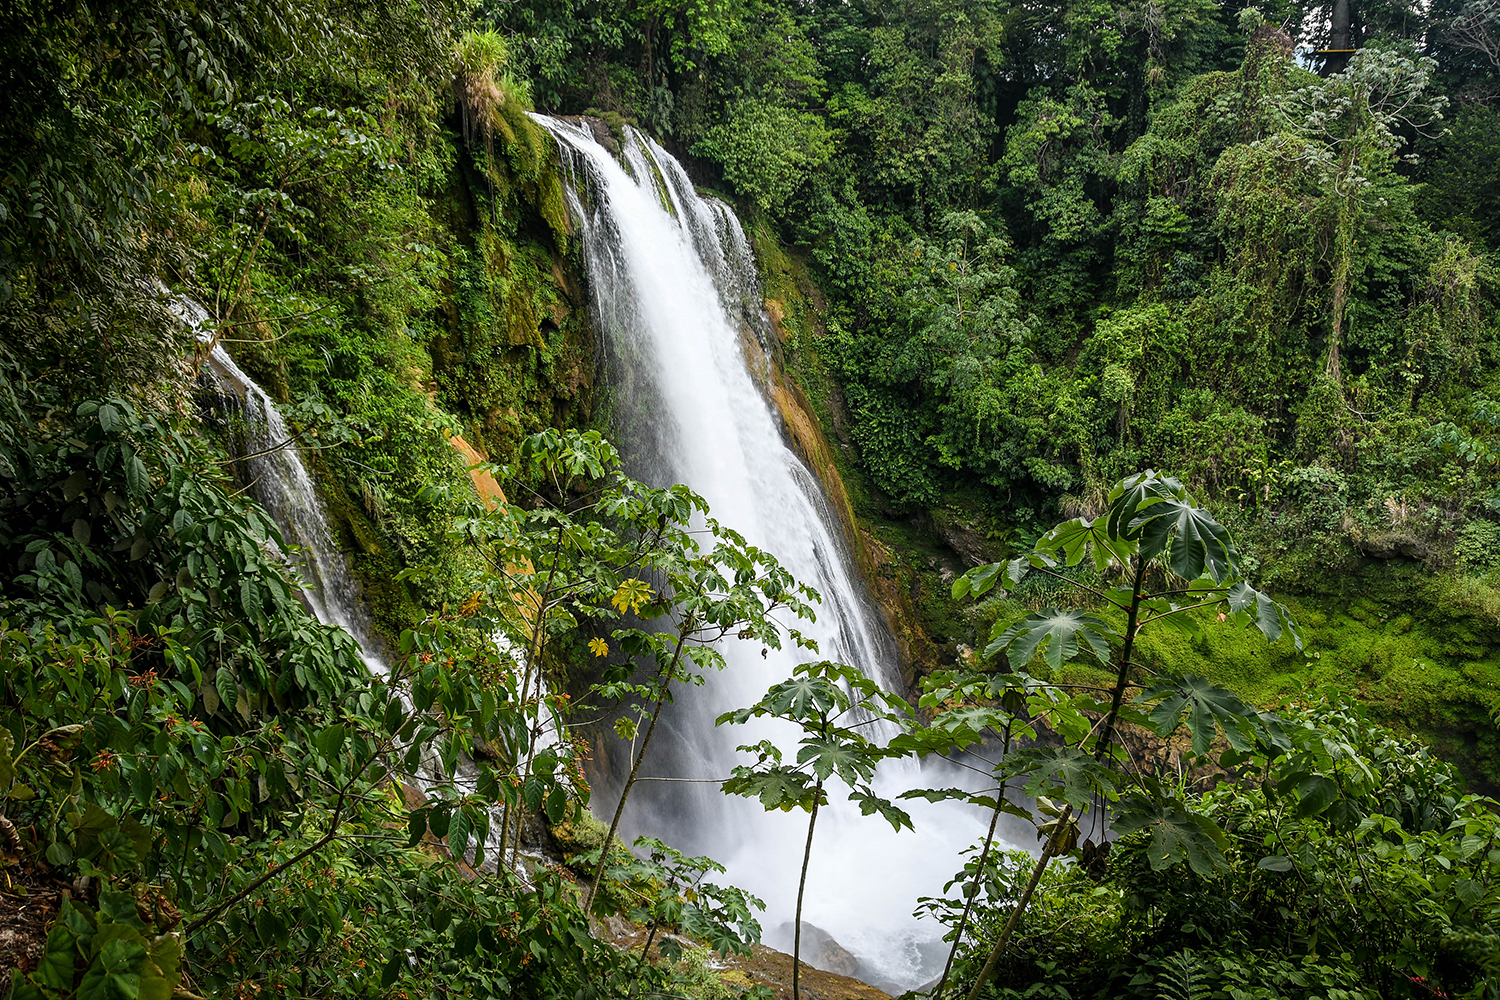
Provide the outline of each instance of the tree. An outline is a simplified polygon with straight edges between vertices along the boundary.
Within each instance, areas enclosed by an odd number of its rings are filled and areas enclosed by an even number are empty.
[[[1282,130],[1263,144],[1302,164],[1325,191],[1333,258],[1329,338],[1324,360],[1325,371],[1340,388],[1343,382],[1340,352],[1354,268],[1354,247],[1377,175],[1389,169],[1390,162],[1408,142],[1408,132],[1419,133],[1441,121],[1448,99],[1427,92],[1437,62],[1406,47],[1368,47],[1359,50],[1349,61],[1347,68],[1317,85],[1290,91],[1278,106]]]
[[[631,767],[617,802],[589,893],[591,903],[608,866],[608,853],[642,762],[674,684],[703,684],[705,671],[723,668],[724,659],[714,644],[731,634],[779,649],[784,635],[776,615],[810,618],[815,592],[799,584],[770,556],[709,517],[706,502],[682,485],[654,489],[625,476],[617,451],[597,433],[543,431],[526,439],[517,469],[495,469],[515,490],[529,493],[530,506],[505,501],[460,522],[458,532],[484,555],[484,573],[474,580],[477,601],[498,610],[490,615],[517,665],[505,688],[525,721],[497,743],[500,758],[514,766],[500,838],[505,845],[512,818],[519,826],[522,804],[557,819],[567,800],[561,789],[549,792],[531,764],[541,745],[568,746],[559,712],[560,696],[546,694],[542,677],[548,663],[589,628],[602,633],[587,642],[596,658],[616,657],[592,693],[604,700],[633,699],[635,718],[621,717],[616,732],[632,744]],[[811,645],[795,628],[785,634],[798,645]]]
[[[1454,771],[1425,748],[1373,726],[1356,708],[1320,691],[1310,703],[1289,704],[1255,747],[1229,767],[1182,779],[1182,795],[1194,810],[1214,814],[1228,835],[1224,866],[1202,876],[1187,866],[1157,869],[1150,863],[1151,833],[1144,830],[1116,837],[1107,858],[1049,869],[996,980],[1012,987],[1044,978],[1055,995],[1153,998],[1182,995],[1400,997],[1490,997],[1500,962],[1494,927],[1500,895],[1493,890],[1500,863],[1493,801],[1462,793]],[[981,927],[1002,924],[1031,860],[1021,852],[1010,852],[983,873],[987,884],[998,889],[976,908]],[[978,967],[986,956],[969,948],[959,969]],[[956,900],[939,914],[951,927],[959,914]],[[1198,993],[1174,990],[1190,978]]]
[[[763,901],[735,887],[721,887],[703,880],[711,873],[724,873],[724,867],[708,857],[688,857],[654,837],[638,836],[634,846],[645,851],[645,857],[635,856],[609,867],[608,876],[613,883],[624,885],[640,899],[629,911],[630,919],[649,928],[639,954],[645,961],[658,930],[665,926],[675,926],[723,954],[750,954],[750,945],[760,940],[760,927],[752,912],[765,909]],[[683,951],[679,943],[669,938],[661,940],[660,951],[669,961],[676,961]],[[607,845],[598,850],[607,854]]]
[[[930,725],[912,735],[897,738],[919,754],[967,750],[974,759],[984,760],[973,747],[983,741],[986,730],[999,738],[1001,759],[1010,753],[1013,739],[1035,739],[1036,731],[1026,720],[1025,677],[1012,672],[977,676],[965,670],[935,672],[924,679],[920,707],[935,714]],[[1002,812],[1030,821],[1032,815],[1007,800],[1007,780],[1002,778],[997,788],[976,793],[960,788],[910,790],[900,797],[932,800],[957,799],[992,811],[989,826],[976,858],[964,867],[968,879],[962,890],[963,904],[951,934],[952,944],[932,997],[942,997],[991,864],[991,853],[997,824]],[[919,909],[943,916],[948,907],[945,899],[919,898]],[[945,892],[962,879],[960,875],[943,888]]]
[[[1224,833],[1211,817],[1194,811],[1153,776],[1132,767],[1119,739],[1121,725],[1138,724],[1167,736],[1187,722],[1195,757],[1207,757],[1220,736],[1228,743],[1225,760],[1248,751],[1270,722],[1229,692],[1195,676],[1138,679],[1151,671],[1137,659],[1136,641],[1144,629],[1155,626],[1192,630],[1199,627],[1192,611],[1217,608],[1223,623],[1254,624],[1271,642],[1288,633],[1300,650],[1301,637],[1283,608],[1240,577],[1239,556],[1225,529],[1204,509],[1193,504],[1180,482],[1149,470],[1124,480],[1110,492],[1108,512],[1099,518],[1078,517],[1053,528],[1023,557],[970,570],[953,584],[954,597],[983,594],[1000,583],[1013,590],[1031,573],[1053,578],[1091,598],[1100,611],[1125,618],[1121,625],[1086,609],[1048,609],[997,622],[983,655],[1005,654],[1010,671],[1022,672],[1036,657],[1055,670],[1086,652],[1113,670],[1108,685],[1039,683],[1028,688],[1027,707],[1033,725],[1043,722],[1063,740],[1060,747],[1038,746],[1010,753],[996,766],[997,775],[1024,777],[1026,793],[1059,800],[1050,819],[1038,826],[1045,839],[1043,849],[968,996],[976,1000],[1012,939],[1015,930],[1052,858],[1077,850],[1077,815],[1098,799],[1116,803],[1115,831],[1150,831],[1150,863],[1157,869],[1183,864],[1202,874],[1223,866]],[[1122,580],[1112,588],[1080,578],[1085,566],[1102,580],[1114,575]]]
[[[911,828],[910,817],[893,803],[878,796],[870,785],[879,761],[907,755],[909,751],[890,744],[881,746],[857,727],[880,721],[899,726],[909,713],[909,707],[851,666],[824,661],[799,665],[789,679],[771,687],[759,703],[721,715],[715,724],[742,724],[753,718],[780,718],[796,724],[803,730],[795,763],[785,763],[782,751],[769,740],[737,748],[758,755],[755,764],[736,766],[731,777],[720,785],[725,793],[757,798],[767,811],[801,809],[809,814],[808,830],[800,874],[795,915],[793,981],[794,1000],[800,997],[800,945],[803,900],[818,810],[828,802],[825,784],[835,776],[849,788],[849,800],[859,804],[863,815],[878,813],[896,829]]]
[[[1471,0],[1465,4],[1449,25],[1448,32],[1451,44],[1460,49],[1474,53],[1485,60],[1496,70],[1500,70],[1500,3],[1495,0]]]

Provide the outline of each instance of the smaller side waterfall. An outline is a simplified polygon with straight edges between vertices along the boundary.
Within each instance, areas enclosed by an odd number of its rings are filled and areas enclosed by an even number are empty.
[[[382,674],[387,672],[347,561],[334,542],[333,534],[292,434],[271,398],[238,366],[221,345],[215,345],[206,364],[222,393],[238,402],[243,421],[242,453],[236,456],[250,492],[272,517],[286,542],[295,548],[289,557],[306,584],[302,595],[319,622],[344,628],[357,640],[369,669]],[[180,299],[178,306],[190,326],[200,326],[208,317],[196,303]]]
[[[322,624],[341,627],[359,643],[365,664],[372,673],[387,677],[391,669],[375,636],[346,557],[335,545],[334,535],[297,444],[273,400],[234,361],[221,345],[214,345],[205,365],[217,388],[238,410],[243,422],[237,460],[248,491],[272,517],[291,551],[285,554],[305,585],[301,593],[310,610]],[[420,789],[447,782],[472,793],[478,786],[479,771],[468,757],[460,758],[455,775],[447,776],[435,752],[428,747],[417,775],[409,778]],[[174,299],[170,307],[189,328],[201,332],[209,317],[197,303],[181,297]],[[486,867],[494,863],[501,829],[501,809],[493,811]],[[557,741],[556,720],[537,737],[536,750]],[[537,859],[537,852],[522,842],[520,854]],[[502,653],[508,648],[503,636],[493,638]]]

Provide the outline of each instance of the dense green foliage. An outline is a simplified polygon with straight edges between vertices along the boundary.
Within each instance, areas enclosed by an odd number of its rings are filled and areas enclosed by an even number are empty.
[[[1021,924],[1017,944],[998,970],[996,997],[1289,997],[1494,996],[1496,959],[1496,878],[1500,864],[1494,803],[1459,795],[1451,767],[1371,726],[1352,709],[1304,708],[1284,716],[1282,732],[1292,748],[1281,755],[1258,752],[1217,778],[1212,787],[1183,790],[1192,807],[1214,818],[1226,831],[1224,865],[1208,873],[1183,866],[1162,871],[1151,856],[1151,838],[1143,832],[1119,838],[1103,858],[1049,872]],[[984,886],[975,918],[983,941],[1006,917],[1031,865],[1029,855],[1011,855],[963,876]],[[970,949],[957,964],[958,979],[967,980],[985,956]],[[934,906],[951,923],[959,906],[949,899]]]
[[[995,778],[1037,796],[1043,863],[982,848],[934,911],[957,924],[950,982],[989,996],[1492,996],[1498,980],[1495,804],[1463,795],[1456,773],[1347,708],[1303,707],[1307,688],[1335,684],[1492,782],[1500,692],[1500,327],[1495,253],[1500,252],[1500,16],[1493,0],[1356,8],[1361,50],[1334,76],[1292,45],[1319,42],[1324,6],[918,0],[891,4],[697,0],[516,0],[502,3],[21,0],[0,11],[0,849],[9,902],[28,894],[50,921],[39,961],[14,982],[15,997],[725,995],[669,927],[738,953],[759,937],[755,898],[707,881],[718,866],[646,837],[630,855],[594,820],[573,721],[610,701],[637,766],[672,690],[724,664],[713,642],[738,631],[776,646],[778,610],[808,615],[813,597],[683,489],[631,482],[591,421],[593,375],[578,252],[539,109],[633,119],[685,157],[701,182],[737,198],[766,269],[784,359],[837,439],[855,504],[908,566],[926,626],[944,643],[988,635],[1009,666],[934,674],[919,712],[843,665],[811,664],[726,722],[767,714],[802,725],[795,763],[763,744],[726,790],[809,813],[809,845],[830,777],[899,829],[911,819],[872,784],[881,760],[1035,739],[996,764]],[[275,525],[234,476],[239,427],[194,380],[218,344],[280,400],[370,604],[387,671],[371,675],[349,636],[307,614]],[[623,954],[594,938],[589,920],[614,909],[649,927],[644,947]],[[535,817],[552,824],[570,871],[526,862],[520,842]],[[478,447],[509,498],[475,494],[454,444]],[[1013,554],[1024,560],[962,576],[962,591],[1009,590],[965,606],[949,572]],[[937,789],[912,794],[1006,811],[1004,795]],[[1080,836],[1107,801],[1119,839],[1111,850]],[[1148,464],[1177,471],[1207,507],[1161,476],[1113,484]],[[873,711],[902,732],[883,744],[859,728]],[[187,330],[176,295],[201,303],[208,322]],[[934,533],[962,558],[941,564]]]
[[[576,821],[589,798],[577,746],[557,729],[571,707],[539,679],[583,647],[577,623],[604,614],[675,615],[680,606],[636,575],[663,568],[699,585],[689,598],[739,610],[745,628],[757,585],[775,608],[799,592],[772,560],[728,534],[708,556],[679,531],[672,549],[641,540],[704,508],[687,490],[649,491],[620,477],[617,457],[598,437],[531,433],[588,417],[590,377],[576,272],[549,139],[527,117],[527,87],[508,72],[505,42],[440,5],[169,4],[9,6],[3,16],[4,178],[0,196],[0,516],[0,811],[7,918],[29,907],[46,942],[6,936],[17,997],[591,995],[688,990],[704,963],[653,965],[592,937],[575,876],[559,868],[495,865],[497,852],[517,854],[521,815]],[[373,675],[348,634],[309,615],[277,527],[235,478],[240,419],[195,383],[211,344],[227,347],[284,405],[300,448],[370,597],[387,670]],[[457,431],[510,467],[491,466],[512,493],[596,499],[576,538],[534,529],[555,522],[536,504],[483,511],[449,437]],[[658,908],[728,950],[759,934],[748,901],[727,888],[689,920],[660,882],[614,872],[635,886],[609,895]],[[515,574],[486,573],[490,558],[557,576],[561,563],[588,564],[588,585],[549,593],[530,633]],[[175,293],[201,302],[209,319],[190,331]],[[661,643],[653,631],[620,629],[614,642]],[[711,554],[733,565],[715,578]]]
[[[976,594],[1040,573],[1066,590],[1123,614],[1123,626],[1068,605],[998,621],[983,657],[1006,653],[1009,670],[943,672],[928,679],[923,704],[937,713],[932,727],[977,740],[979,730],[1052,736],[1039,746],[1008,752],[992,765],[1001,784],[1018,777],[1036,800],[1042,856],[991,854],[989,841],[950,884],[965,883],[962,897],[923,900],[924,908],[948,922],[957,952],[967,929],[980,940],[952,970],[970,996],[1214,996],[1234,997],[1493,996],[1499,971],[1494,884],[1500,865],[1495,802],[1459,794],[1453,770],[1347,711],[1302,709],[1281,716],[1252,709],[1234,694],[1197,676],[1160,674],[1139,657],[1139,639],[1153,631],[1197,632],[1251,623],[1273,642],[1287,632],[1300,647],[1300,631],[1282,607],[1237,579],[1241,557],[1224,528],[1174,481],[1147,472],[1121,482],[1110,494],[1107,515],[1069,520],[1047,532],[1024,558],[972,569],[954,584],[955,595]],[[1058,676],[1060,667],[1087,654],[1108,667],[1100,681]],[[1083,839],[1087,811],[1107,803],[1110,839]],[[1049,871],[1049,860],[1067,854],[1077,863],[1063,875]],[[1068,570],[1091,563],[1099,581],[1071,579]],[[1190,613],[1201,606],[1219,610],[1207,627]],[[1133,724],[1161,739],[1142,742],[1124,730]],[[1171,739],[1185,725],[1191,739]],[[1045,675],[1027,672],[1040,659]]]
[[[861,459],[895,504],[931,506],[942,492],[971,481],[1044,505],[1070,494],[1086,502],[1143,460],[1189,470],[1214,496],[1278,510],[1283,479],[1309,467],[1355,476],[1376,504],[1414,485],[1437,486],[1451,531],[1479,512],[1496,484],[1493,465],[1462,442],[1483,435],[1495,336],[1484,152],[1495,141],[1495,113],[1471,95],[1493,73],[1452,44],[1452,25],[1438,17],[1366,25],[1372,40],[1343,76],[1321,80],[1291,60],[1291,39],[1274,25],[1315,21],[1312,7],[1257,11],[1215,5],[1096,7],[1068,4],[1033,9],[992,2],[894,5],[727,3],[709,6],[623,3],[496,5],[495,22],[511,32],[543,107],[623,110],[700,157],[704,169],[776,219],[783,240],[807,247],[833,300],[826,356],[841,378]],[[1444,134],[1445,91],[1465,102],[1454,130]],[[1415,168],[1392,154],[1420,153]]]
[[[1240,538],[1251,577],[1280,592],[1307,596],[1305,608],[1326,624],[1316,654],[1338,657],[1343,674],[1284,657],[1270,686],[1300,689],[1312,676],[1358,690],[1383,721],[1416,731],[1462,757],[1466,775],[1496,780],[1485,755],[1500,658],[1495,572],[1500,572],[1500,459],[1494,448],[1500,331],[1495,269],[1500,17],[1482,0],[1419,11],[1353,3],[1359,51],[1341,75],[1320,75],[1328,4],[1017,4],[1001,0],[837,4],[728,0],[716,3],[522,2],[483,6],[547,110],[599,109],[632,118],[687,156],[700,182],[736,198],[756,237],[788,369],[805,384],[836,450],[856,511],[876,528],[935,645],[973,644],[988,626],[949,602],[943,576],[1026,547],[1056,517],[1097,511],[1111,483],[1138,467],[1170,468],[1199,492]],[[1421,676],[1385,679],[1395,646],[1420,645]],[[1405,618],[1421,640],[1396,637],[1383,622]]]

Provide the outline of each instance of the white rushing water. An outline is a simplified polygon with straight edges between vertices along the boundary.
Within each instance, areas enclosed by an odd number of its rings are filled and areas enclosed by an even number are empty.
[[[364,661],[373,672],[384,675],[389,668],[380,655],[344,553],[337,546],[311,478],[293,436],[274,402],[233,360],[222,345],[215,344],[206,363],[222,393],[238,399],[241,419],[238,463],[250,494],[268,511],[292,551],[291,560],[303,583],[303,598],[321,624],[343,627],[359,643]],[[209,318],[205,310],[191,299],[175,298],[171,307],[192,330],[202,330]]]
[[[560,142],[573,215],[581,227],[594,314],[607,356],[607,377],[621,451],[637,475],[658,485],[681,481],[708,499],[713,516],[774,556],[823,596],[816,623],[805,630],[819,643],[819,656],[855,665],[891,690],[903,687],[890,635],[863,591],[841,529],[814,476],[783,441],[778,420],[746,364],[764,355],[744,338],[765,339],[769,330],[750,247],[730,207],[697,194],[679,163],[648,138],[630,129],[618,159],[597,142],[588,124],[537,116]],[[965,806],[910,804],[916,830],[897,834],[879,817],[862,817],[835,784],[817,825],[803,917],[859,958],[859,977],[887,988],[911,989],[937,976],[946,952],[939,925],[911,917],[917,897],[941,895],[943,883],[962,865],[961,851],[984,837],[984,821]],[[686,851],[710,855],[728,867],[727,880],[766,899],[767,943],[788,950],[807,821],[805,812],[767,814],[753,801],[723,796],[713,783],[645,782],[634,789],[622,824],[627,839],[649,832]],[[763,655],[759,644],[731,641],[724,650],[729,665],[702,688],[680,690],[640,772],[651,777],[723,778],[739,760],[734,747],[769,736],[788,749],[796,742],[792,731],[713,726],[719,713],[751,704],[811,655],[790,649]],[[875,785],[887,797],[917,785],[956,783],[951,774],[933,775],[910,763],[889,765]],[[615,801],[602,793],[595,808],[607,815]]]

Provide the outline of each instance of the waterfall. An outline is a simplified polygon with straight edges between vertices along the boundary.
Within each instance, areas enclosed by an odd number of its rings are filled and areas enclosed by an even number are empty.
[[[305,585],[301,594],[316,618],[323,624],[341,626],[358,642],[367,667],[381,675],[388,671],[372,632],[369,618],[361,602],[346,558],[335,544],[333,534],[295,440],[274,402],[234,361],[222,345],[213,346],[206,365],[221,391],[237,400],[243,418],[238,463],[250,494],[268,511],[292,551],[290,560]],[[191,330],[200,330],[209,318],[201,306],[187,298],[175,298],[170,307]]]
[[[680,164],[652,140],[629,128],[616,158],[596,140],[589,124],[536,116],[559,142],[571,210],[581,229],[593,312],[602,343],[617,440],[634,474],[659,486],[680,481],[708,499],[714,518],[739,531],[823,595],[817,622],[804,630],[819,643],[819,656],[856,665],[890,690],[903,688],[891,637],[865,594],[840,524],[814,476],[784,442],[780,426],[750,369],[763,367],[769,329],[750,246],[730,206],[697,194]],[[809,655],[732,640],[724,650],[728,666],[699,689],[679,689],[640,773],[651,777],[700,780],[645,782],[635,788],[622,825],[628,843],[636,833],[652,833],[686,851],[710,855],[728,867],[728,880],[766,899],[767,942],[787,949],[806,832],[806,813],[764,813],[756,802],[723,796],[708,778],[726,777],[738,759],[735,746],[769,736],[788,748],[796,738],[787,728],[714,727],[718,713],[753,703]],[[983,838],[984,823],[967,807],[918,803],[911,810],[917,831],[896,834],[878,817],[864,817],[832,787],[829,808],[820,811],[803,916],[857,957],[859,977],[897,992],[934,979],[946,953],[939,926],[910,916],[918,896],[940,896],[944,882],[962,865],[961,850]],[[926,783],[917,764],[880,776],[876,789],[886,796]]]
[[[221,393],[238,401],[242,425],[236,460],[251,495],[268,511],[291,550],[285,554],[303,585],[301,593],[310,610],[322,624],[340,626],[356,640],[367,668],[380,677],[390,673],[344,553],[340,551],[297,444],[273,400],[236,364],[222,345],[213,346],[205,366]],[[423,789],[447,781],[468,792],[477,790],[479,771],[467,756],[460,757],[455,775],[447,775],[435,750],[427,748],[412,783]],[[197,302],[177,296],[168,305],[183,323],[201,336],[209,316]],[[490,865],[495,864],[503,810],[493,809],[489,841]],[[538,740],[538,749],[555,742],[560,726],[550,718]],[[508,653],[508,644],[497,634],[493,638],[500,651]],[[538,850],[522,848],[522,855],[540,861]]]

